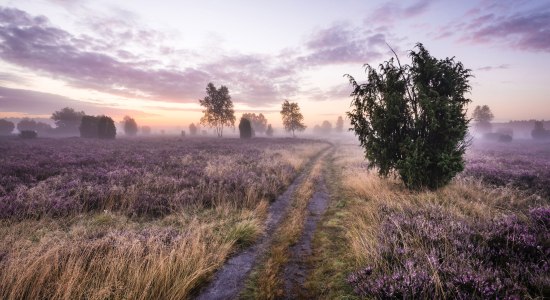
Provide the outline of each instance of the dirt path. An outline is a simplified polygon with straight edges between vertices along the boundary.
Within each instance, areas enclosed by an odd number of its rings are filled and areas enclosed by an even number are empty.
[[[308,259],[312,253],[312,242],[318,223],[327,209],[329,202],[329,193],[325,183],[325,179],[322,174],[316,183],[315,191],[312,198],[308,204],[307,209],[308,214],[305,221],[302,234],[297,243],[290,247],[289,252],[289,260],[284,270],[285,299],[295,299],[299,298],[307,299],[308,297],[304,292],[303,285],[309,270]]]
[[[245,282],[257,259],[267,251],[272,240],[272,236],[275,231],[285,216],[295,190],[299,187],[310,172],[312,167],[323,155],[329,149],[326,149],[313,158],[304,169],[283,194],[278,197],[270,206],[266,223],[266,228],[264,233],[257,243],[234,256],[229,259],[224,265],[215,275],[211,282],[200,292],[196,299],[202,300],[211,299],[236,299],[244,286]]]

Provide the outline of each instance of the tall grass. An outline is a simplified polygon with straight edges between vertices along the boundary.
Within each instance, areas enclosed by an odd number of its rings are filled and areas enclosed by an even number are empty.
[[[199,140],[183,149],[170,140],[146,141],[147,146],[139,145],[137,141],[113,141],[111,152],[90,154],[85,160],[90,160],[88,167],[100,177],[87,178],[88,170],[83,166],[66,160],[66,171],[37,180],[34,174],[15,174],[20,182],[18,187],[4,189],[3,200],[15,199],[26,205],[10,212],[0,222],[0,299],[186,299],[204,283],[231,253],[254,242],[262,232],[269,202],[284,186],[289,184],[299,169],[315,152],[326,146],[321,143],[310,143],[304,148],[300,141],[284,141],[284,150],[275,142],[256,141],[249,152],[239,153],[246,145],[234,145],[229,141],[209,141]],[[135,157],[147,156],[146,152],[162,152],[164,147],[166,156],[138,165],[128,161],[109,167],[104,164],[117,149],[128,149],[132,146],[125,143],[136,143]],[[96,199],[93,207],[69,207],[65,213],[51,213],[63,211],[62,203],[90,203],[85,199]],[[207,147],[220,142],[226,151],[214,152],[203,152],[200,147]],[[295,165],[286,161],[284,157],[294,157]],[[23,166],[12,163],[11,168],[23,170]],[[109,193],[97,193],[97,187]],[[65,147],[80,147],[76,145],[61,145]],[[29,166],[28,173],[37,170]],[[88,180],[95,180],[95,185],[89,184]],[[68,188],[72,193],[61,193]],[[46,147],[36,143],[37,148]],[[55,149],[44,149],[56,153]]]

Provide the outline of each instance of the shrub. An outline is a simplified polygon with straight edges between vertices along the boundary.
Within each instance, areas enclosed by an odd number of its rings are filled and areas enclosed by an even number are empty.
[[[491,133],[487,133],[483,135],[483,138],[487,140],[502,142],[511,142],[513,139],[511,135],[498,133],[493,132]]]
[[[10,135],[13,131],[15,127],[14,123],[6,120],[4,119],[0,119],[0,135]]]
[[[535,121],[534,129],[532,130],[531,134],[534,139],[543,139],[550,138],[550,131],[545,129],[542,121]]]
[[[407,187],[414,189],[427,188],[434,189],[445,185],[458,173],[463,170],[464,164],[463,156],[467,145],[465,141],[469,121],[466,117],[466,106],[471,100],[463,97],[470,89],[468,81],[471,72],[453,58],[441,60],[432,57],[422,44],[417,44],[418,51],[411,51],[412,65],[401,66],[398,59],[396,65],[393,59],[381,64],[378,71],[369,65],[365,65],[369,80],[364,84],[358,84],[352,76],[347,75],[354,89],[351,95],[353,110],[347,113],[352,125],[371,167],[377,167],[380,175],[387,176],[396,171]]]
[[[22,130],[19,135],[21,138],[28,139],[33,139],[37,137],[37,132],[32,130]]]
[[[240,138],[244,139],[248,139],[252,137],[253,133],[251,123],[248,119],[244,118],[241,118],[239,125],[239,128]]]
[[[83,116],[81,120],[81,124],[79,128],[81,137],[86,138],[93,138],[114,139],[116,135],[116,128],[114,122],[110,117],[104,116]]]

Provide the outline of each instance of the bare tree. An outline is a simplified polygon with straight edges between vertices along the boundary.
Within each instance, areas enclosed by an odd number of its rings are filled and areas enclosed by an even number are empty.
[[[205,107],[204,116],[200,119],[201,124],[215,128],[218,137],[223,137],[223,130],[224,126],[229,126],[234,127],[235,120],[233,104],[227,87],[222,85],[218,90],[212,83],[209,83],[206,88],[207,96],[203,99],[199,100],[201,106]]]

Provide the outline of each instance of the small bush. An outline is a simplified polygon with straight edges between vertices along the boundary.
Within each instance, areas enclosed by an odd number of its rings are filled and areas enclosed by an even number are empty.
[[[244,118],[241,118],[239,126],[240,139],[248,139],[252,137],[253,133],[251,123],[248,119]]]
[[[37,137],[37,132],[32,130],[22,130],[19,135],[21,138],[28,139],[33,139]]]
[[[511,142],[513,139],[511,135],[498,133],[496,132],[490,132],[492,133],[487,133],[483,135],[483,138],[487,140],[502,142]]]

